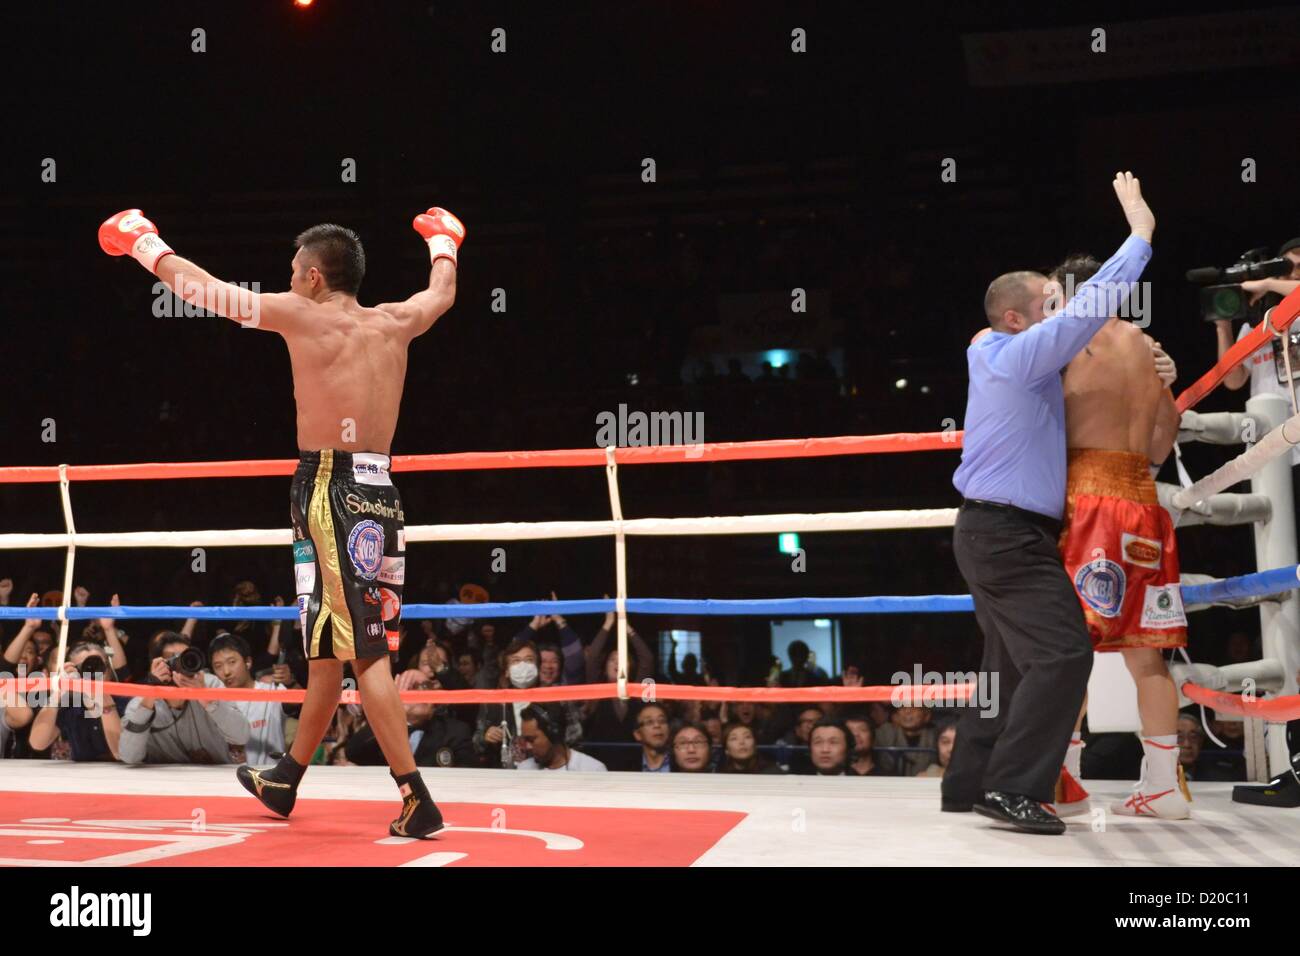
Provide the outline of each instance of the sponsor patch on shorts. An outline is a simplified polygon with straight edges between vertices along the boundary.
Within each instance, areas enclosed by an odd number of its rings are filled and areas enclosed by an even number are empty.
[[[385,622],[389,622],[400,616],[401,606],[401,599],[395,592],[387,588],[380,588],[379,592],[382,604],[382,617]]]
[[[315,549],[310,541],[299,541],[294,543],[294,549],[296,594],[299,596],[300,618],[304,618],[306,601],[314,591],[316,580]]]
[[[359,484],[375,486],[391,486],[392,482],[389,473],[389,461],[387,456],[363,453],[355,453],[353,457],[353,480]]]
[[[384,532],[382,526],[371,520],[363,520],[353,527],[348,536],[347,547],[349,557],[358,576],[363,580],[372,581],[376,578],[382,562],[384,546]]]
[[[309,595],[314,591],[316,576],[316,569],[314,563],[304,563],[295,565],[296,593],[300,595]]]
[[[1077,592],[1086,605],[1102,617],[1112,618],[1118,616],[1122,608],[1126,585],[1125,573],[1119,564],[1108,559],[1101,558],[1079,567],[1074,577],[1074,585]]]
[[[1121,546],[1124,560],[1131,564],[1149,568],[1158,569],[1161,565],[1162,545],[1160,541],[1128,533],[1123,533]]]
[[[1172,629],[1185,627],[1187,623],[1181,596],[1181,588],[1179,584],[1147,585],[1145,592],[1140,627],[1147,629]]]
[[[381,565],[377,578],[381,582],[385,584],[400,586],[404,584],[405,556],[393,557],[386,556],[382,558]]]

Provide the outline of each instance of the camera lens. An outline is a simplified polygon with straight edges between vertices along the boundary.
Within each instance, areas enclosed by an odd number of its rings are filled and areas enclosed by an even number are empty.
[[[1224,287],[1213,290],[1211,301],[1210,316],[1214,318],[1237,318],[1242,316],[1246,309],[1246,298],[1239,288],[1233,287]]]
[[[107,664],[103,657],[96,655],[90,655],[83,659],[79,667],[80,673],[86,677],[98,677],[103,675],[107,669]]]
[[[198,674],[204,669],[205,663],[204,655],[198,650],[194,648],[187,648],[186,650],[168,660],[168,665],[174,671],[189,676],[194,676]]]

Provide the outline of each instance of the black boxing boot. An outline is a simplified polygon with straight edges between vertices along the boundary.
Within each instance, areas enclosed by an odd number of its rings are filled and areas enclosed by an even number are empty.
[[[242,764],[237,770],[237,780],[267,808],[284,817],[288,817],[296,802],[297,788],[307,767],[297,763],[289,754],[285,754],[276,765],[268,770],[258,770]]]
[[[393,775],[404,800],[401,815],[390,824],[390,835],[400,837],[425,838],[442,829],[444,825],[441,813],[432,799],[418,770],[402,776]]]
[[[1233,787],[1232,800],[1244,804],[1288,808],[1300,807],[1300,780],[1297,775],[1300,774],[1300,751],[1291,755],[1292,767],[1268,783],[1260,785],[1238,785]]]

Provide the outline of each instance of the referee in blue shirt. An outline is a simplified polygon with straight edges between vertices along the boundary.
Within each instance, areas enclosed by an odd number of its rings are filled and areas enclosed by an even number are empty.
[[[942,810],[973,810],[1027,832],[1063,834],[1066,825],[1048,809],[1091,670],[1093,649],[1075,591],[1065,572],[1057,545],[1066,496],[1066,447],[1062,370],[1116,311],[1150,258],[1154,218],[1132,173],[1119,173],[1112,184],[1132,232],[1119,249],[1055,316],[1043,318],[1048,279],[1037,272],[1013,272],[994,279],[984,298],[989,327],[968,349],[969,386],[962,459],[952,481],[963,498],[954,530],[954,554],[973,598],[976,618],[985,638],[982,673],[997,676],[998,700],[964,710],[950,765],[942,780]]]

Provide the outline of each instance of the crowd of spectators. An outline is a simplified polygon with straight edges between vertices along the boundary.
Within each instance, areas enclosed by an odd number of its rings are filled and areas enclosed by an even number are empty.
[[[657,701],[639,691],[654,683],[718,684],[694,653],[662,663],[634,626],[629,628],[629,681],[638,692],[629,698],[504,704],[406,704],[410,744],[418,765],[671,772],[784,773],[864,775],[939,773],[946,761],[928,710],[777,705],[750,702]],[[246,620],[212,631],[194,618],[141,640],[111,617],[74,623],[63,673],[141,685],[141,696],[7,695],[0,720],[0,756],[136,763],[271,763],[286,750],[296,730],[297,707],[269,701],[181,700],[149,695],[153,687],[272,689],[305,687],[308,672],[294,625]],[[615,681],[619,673],[613,614],[586,640],[559,614],[535,616],[506,640],[494,622],[459,619],[406,622],[394,678],[401,691],[546,687]],[[385,761],[360,705],[341,705],[314,763],[382,765]],[[4,644],[4,673],[21,676],[47,674],[58,658],[53,624],[31,617]],[[833,682],[796,641],[788,670],[773,669],[769,685],[802,687]],[[257,586],[244,580],[234,587],[231,605],[261,605]],[[53,591],[29,597],[27,606],[58,607],[63,595]],[[0,581],[0,603],[9,604],[13,582]],[[85,607],[90,594],[78,587],[73,603]],[[474,601],[474,585],[460,595]]]
[[[663,662],[631,623],[628,629],[630,699],[464,704],[406,703],[409,742],[418,766],[649,772],[701,772],[867,776],[943,776],[956,736],[955,713],[928,707],[739,701],[655,700],[654,684],[718,685],[719,681],[696,655],[673,653]],[[290,689],[305,687],[308,675],[295,622],[242,621],[215,628],[194,619],[138,638],[110,617],[83,624],[69,637],[64,674],[142,685],[140,696],[6,694],[0,701],[0,756],[138,763],[272,763],[287,750],[297,729],[297,706],[264,700],[188,700],[151,696],[152,687]],[[586,639],[561,615],[538,615],[516,630],[473,618],[404,622],[401,649],[393,660],[399,690],[522,689],[611,682],[619,677],[613,613]],[[359,704],[341,705],[312,763],[380,766],[387,762]],[[1192,779],[1243,779],[1239,753],[1207,743],[1205,730],[1190,712],[1179,722],[1183,765]],[[57,658],[56,630],[34,617],[3,642],[3,673],[24,676],[48,673]],[[837,676],[827,675],[802,641],[789,645],[789,663],[775,660],[764,683],[772,687],[863,686],[863,677],[852,664]],[[229,601],[236,606],[262,605],[262,596],[251,581],[237,583]],[[1240,724],[1214,721],[1215,735],[1230,747],[1240,740]],[[26,606],[58,607],[61,593],[31,594]],[[487,600],[482,588],[468,584],[459,594],[465,603]],[[13,582],[0,580],[0,603],[9,604]],[[1102,767],[1110,752],[1102,739],[1093,766]],[[73,602],[85,607],[90,594],[78,587]]]

